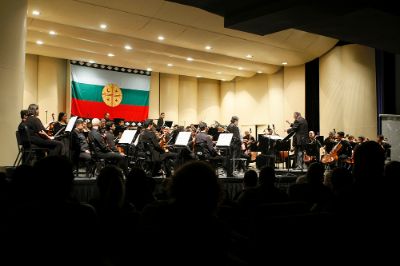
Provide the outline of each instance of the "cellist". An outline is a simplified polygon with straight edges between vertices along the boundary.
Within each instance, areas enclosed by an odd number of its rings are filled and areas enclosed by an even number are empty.
[[[342,148],[337,152],[338,158],[337,166],[339,167],[343,167],[346,160],[348,158],[352,156],[352,148],[350,144],[345,138],[345,134],[343,131],[339,131],[336,135],[336,141],[341,144]]]

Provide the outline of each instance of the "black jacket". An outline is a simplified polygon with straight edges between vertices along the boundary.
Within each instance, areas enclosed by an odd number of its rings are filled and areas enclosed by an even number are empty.
[[[81,153],[87,151],[85,150],[90,150],[89,147],[89,145],[83,132],[81,132],[76,129],[75,128],[72,132],[72,140],[73,144],[72,146],[74,150],[75,151]]]
[[[227,127],[227,131],[230,133],[233,133],[232,142],[232,144],[236,145],[235,144],[240,146],[241,145],[241,141],[240,134],[238,126],[237,126],[233,123],[232,123]]]
[[[291,128],[286,132],[289,134],[293,132],[295,132],[295,134],[293,138],[294,144],[294,146],[303,146],[307,144],[308,136],[308,124],[306,120],[302,117],[298,117],[291,125]]]
[[[89,140],[91,143],[95,153],[107,153],[111,151],[107,146],[105,141],[101,134],[100,134],[98,130],[93,128],[89,133]]]

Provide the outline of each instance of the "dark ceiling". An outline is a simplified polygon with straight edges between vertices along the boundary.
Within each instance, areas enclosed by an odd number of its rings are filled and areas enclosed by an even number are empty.
[[[224,17],[225,27],[255,34],[264,35],[287,29],[292,28],[335,38],[346,42],[362,44],[389,52],[400,54],[400,8],[396,8],[397,2],[392,0],[373,1],[349,0],[324,1],[310,0],[169,0],[169,1],[200,8]]]

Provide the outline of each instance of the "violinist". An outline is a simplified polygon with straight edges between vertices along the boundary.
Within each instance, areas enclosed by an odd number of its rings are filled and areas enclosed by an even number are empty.
[[[356,143],[355,138],[353,135],[348,135],[347,138],[349,143],[350,143],[352,150],[354,150],[357,145],[357,141]]]
[[[113,122],[109,121],[110,122],[106,122],[105,129],[104,137],[107,145],[110,149],[110,150],[114,152],[118,152],[118,150],[115,144],[114,138],[115,139],[114,135],[115,125]]]
[[[255,152],[257,149],[255,138],[253,137],[249,131],[245,131],[244,134],[243,139],[244,145],[245,143],[246,151],[247,153],[251,152]]]
[[[307,141],[306,148],[305,153],[306,151],[306,156],[304,156],[304,159],[305,163],[310,163],[314,161],[319,161],[320,159],[320,149],[322,145],[316,137],[316,135],[314,131],[309,131],[309,137]]]
[[[195,150],[195,154],[200,153],[201,153],[201,158],[203,159],[207,159],[211,157],[214,157],[217,153],[213,146],[212,137],[211,139],[207,133],[207,124],[204,122],[200,122],[198,127],[200,131],[196,134],[195,139],[195,146],[194,144]]]
[[[61,130],[61,131],[65,130],[66,127],[68,122],[67,114],[63,112],[60,112],[58,116],[58,121],[54,123],[53,131],[54,133],[55,134]]]
[[[28,116],[25,123],[28,131],[27,134],[29,134],[31,141],[31,143],[36,145],[41,148],[45,148],[49,149],[49,155],[64,155],[64,147],[63,143],[54,139],[54,137],[50,137],[45,131],[45,129],[42,123],[38,117],[39,115],[39,106],[35,104],[30,104],[28,108]]]
[[[164,165],[167,171],[166,175],[169,176],[171,175],[170,169],[166,163],[165,165],[165,160],[171,157],[176,157],[176,154],[170,153],[165,153],[158,141],[154,130],[153,119],[147,119],[144,123],[144,128],[143,132],[139,135],[139,142],[138,146],[143,147],[145,152],[150,152],[152,165],[152,175],[155,176],[159,173],[159,171],[162,161],[164,161]]]

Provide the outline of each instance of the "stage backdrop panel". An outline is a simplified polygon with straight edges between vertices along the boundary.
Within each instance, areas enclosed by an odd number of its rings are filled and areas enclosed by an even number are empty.
[[[400,115],[384,114],[379,114],[381,123],[382,133],[388,140],[388,143],[391,144],[391,160],[393,160],[400,161]]]
[[[92,64],[81,62],[71,61],[71,89],[72,93],[71,110],[72,115],[87,118],[102,118],[105,112],[110,113],[110,118],[123,118],[129,121],[143,121],[148,118],[149,106],[150,72],[142,70],[124,68],[112,66]]]

